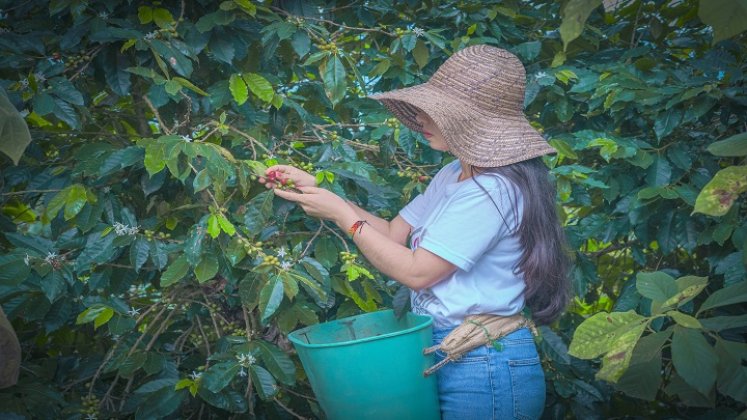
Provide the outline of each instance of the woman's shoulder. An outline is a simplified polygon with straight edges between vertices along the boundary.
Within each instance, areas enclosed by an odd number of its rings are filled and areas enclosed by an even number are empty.
[[[472,177],[456,184],[452,193],[458,197],[470,197],[481,196],[487,198],[486,193],[496,198],[520,198],[521,194],[518,188],[509,178],[497,173],[486,172]]]

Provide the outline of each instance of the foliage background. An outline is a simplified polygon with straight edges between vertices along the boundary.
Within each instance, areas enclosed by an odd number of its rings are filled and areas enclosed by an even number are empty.
[[[689,418],[718,415],[732,419],[745,411],[747,380],[744,303],[747,299],[745,207],[737,196],[746,190],[745,161],[745,1],[627,1],[613,7],[600,1],[376,1],[341,3],[223,1],[163,2],[34,0],[0,3],[0,106],[28,124],[32,141],[23,155],[6,140],[25,138],[22,126],[9,124],[3,128],[0,186],[0,302],[23,342],[24,358],[20,384],[0,392],[0,412],[9,418],[216,417],[250,415],[262,418],[317,417],[321,414],[285,335],[296,327],[401,304],[405,291],[367,266],[340,232],[273,197],[254,180],[267,164],[288,163],[316,171],[319,183],[385,217],[392,217],[450,157],[434,150],[365,95],[425,82],[450,54],[470,44],[485,43],[513,50],[527,67],[526,113],[560,153],[546,160],[557,183],[559,206],[575,256],[573,305],[555,325],[541,328],[540,348],[549,386],[545,417],[671,416]]]

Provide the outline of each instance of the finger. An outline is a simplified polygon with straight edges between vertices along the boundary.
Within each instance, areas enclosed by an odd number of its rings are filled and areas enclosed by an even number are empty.
[[[303,202],[304,198],[303,194],[294,193],[292,192],[279,189],[275,188],[277,189],[273,189],[274,194],[279,197],[283,198],[290,201],[299,202]]]
[[[325,190],[322,188],[310,186],[299,186],[295,188],[297,188],[305,194],[313,194],[318,193],[322,190]]]
[[[269,167],[268,167],[265,173],[268,174],[271,172],[275,172],[288,173],[288,166],[286,165],[274,165]]]

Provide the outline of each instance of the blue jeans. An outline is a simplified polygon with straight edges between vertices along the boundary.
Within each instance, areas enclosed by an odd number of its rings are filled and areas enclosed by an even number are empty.
[[[481,346],[469,352],[457,361],[451,361],[436,371],[438,383],[442,420],[523,419],[536,419],[540,417],[544,408],[546,387],[544,373],[531,331],[527,328],[521,328],[496,341],[502,350],[498,350],[492,346]],[[433,334],[433,345],[438,344],[452,330],[448,329],[436,329]],[[435,354],[435,363],[442,361],[446,354],[438,350]]]

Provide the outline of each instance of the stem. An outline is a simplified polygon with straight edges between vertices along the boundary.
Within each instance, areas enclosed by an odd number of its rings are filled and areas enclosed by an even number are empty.
[[[147,97],[147,96],[143,95],[142,98],[146,103],[153,113],[157,120],[159,124],[160,129],[167,135],[171,135],[172,133],[166,125],[161,118],[160,114],[158,111]]]
[[[274,401],[282,408],[287,412],[298,419],[305,420],[310,420],[306,418],[301,416],[283,404],[282,403],[278,398],[274,398]]]

